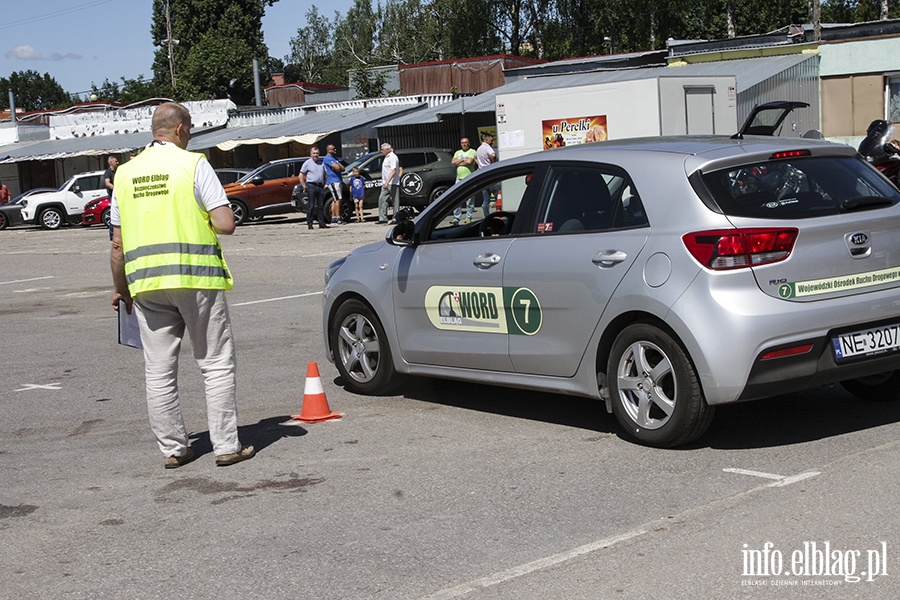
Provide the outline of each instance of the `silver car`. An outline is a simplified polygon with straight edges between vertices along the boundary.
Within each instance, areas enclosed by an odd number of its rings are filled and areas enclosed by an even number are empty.
[[[668,448],[696,440],[709,427],[717,404],[756,399],[838,382],[855,395],[875,400],[900,398],[900,192],[849,147],[809,139],[682,137],[626,140],[566,147],[503,161],[463,179],[417,217],[392,227],[383,242],[362,247],[327,268],[323,314],[326,349],[350,391],[379,395],[399,388],[402,374],[447,378],[602,399],[629,436],[644,444]]]

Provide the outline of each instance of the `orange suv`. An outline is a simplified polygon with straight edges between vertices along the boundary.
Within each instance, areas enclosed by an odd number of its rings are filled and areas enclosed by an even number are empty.
[[[295,186],[299,183],[299,175],[301,167],[308,157],[275,160],[260,166],[238,182],[223,186],[231,203],[231,207],[234,212],[236,225],[241,225],[248,221],[256,221],[267,215],[281,214],[296,212],[291,196]]]

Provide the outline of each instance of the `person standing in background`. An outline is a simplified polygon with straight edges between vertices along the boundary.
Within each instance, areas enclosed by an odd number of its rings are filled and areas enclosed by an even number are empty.
[[[329,144],[326,149],[326,154],[323,160],[326,170],[326,185],[331,191],[333,199],[331,208],[332,224],[337,225],[342,224],[341,214],[342,198],[342,189],[343,185],[340,173],[344,171],[344,166],[336,156],[336,146]]]
[[[383,188],[379,197],[379,201],[378,224],[384,224],[388,223],[387,210],[387,204],[390,199],[393,205],[392,219],[396,220],[396,216],[399,211],[400,195],[400,181],[402,174],[402,167],[400,166],[399,159],[393,150],[389,143],[383,143],[381,147],[381,151],[385,156],[382,163],[382,172]]]
[[[476,161],[479,169],[486,167],[497,161],[497,154],[493,147],[493,135],[490,133],[485,133],[482,137],[482,143],[476,151]],[[496,193],[499,188],[495,186],[490,188],[483,190],[483,218],[487,216],[490,212],[490,203],[491,195]]]
[[[102,180],[104,187],[107,191],[111,202],[113,197],[115,172],[118,166],[118,159],[113,156],[109,156],[107,161],[108,167],[102,176]],[[110,221],[109,226],[109,232],[110,240],[112,240],[113,232],[113,227]]]
[[[476,151],[470,147],[470,142],[468,138],[464,137],[460,141],[461,149],[455,153],[451,162],[457,167],[457,174],[456,178],[457,182],[470,175],[477,168],[476,155]],[[474,201],[470,197],[466,202],[466,218],[464,222],[469,224],[474,213]],[[458,225],[461,218],[461,208],[457,207],[453,212],[452,225]]]
[[[0,182],[0,204],[5,204],[9,202],[11,198],[11,193],[8,187]]]

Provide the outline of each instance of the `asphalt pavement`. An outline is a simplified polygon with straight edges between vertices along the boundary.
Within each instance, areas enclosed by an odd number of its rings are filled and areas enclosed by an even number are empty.
[[[398,396],[365,397],[347,393],[324,353],[321,319],[323,269],[355,246],[380,240],[388,229],[373,222],[309,231],[300,218],[271,218],[242,227],[222,242],[237,283],[228,296],[238,351],[238,402],[241,441],[257,446],[256,458],[227,468],[216,468],[208,437],[201,379],[186,342],[181,361],[181,401],[197,459],[179,469],[165,470],[147,421],[140,351],[117,345],[106,229],[71,226],[54,232],[22,227],[0,232],[0,540],[0,598],[81,599],[229,598],[404,599],[409,598],[546,599],[900,598],[900,522],[896,511],[900,483],[900,404],[860,402],[836,386],[719,409],[708,435],[686,449],[656,450],[623,440],[613,417],[587,399],[428,379],[406,379]],[[290,418],[301,411],[308,362],[317,361],[328,404],[344,418],[309,425]]]

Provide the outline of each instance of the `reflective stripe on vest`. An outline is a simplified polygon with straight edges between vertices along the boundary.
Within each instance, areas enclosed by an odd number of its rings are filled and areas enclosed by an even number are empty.
[[[134,159],[121,166],[117,175],[116,199],[119,207],[127,284],[132,295],[153,290],[176,289],[231,289],[233,283],[222,253],[218,238],[211,228],[209,216],[198,204],[194,196],[194,172],[203,155],[185,151],[172,144],[152,145]]]

